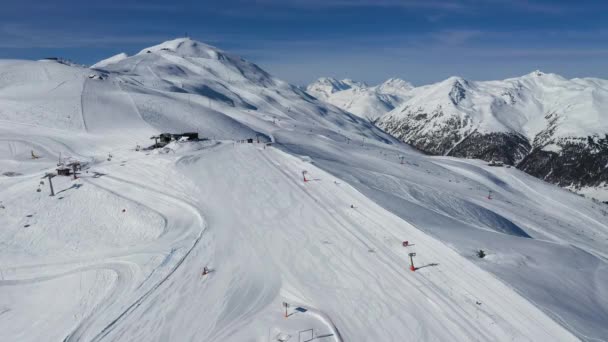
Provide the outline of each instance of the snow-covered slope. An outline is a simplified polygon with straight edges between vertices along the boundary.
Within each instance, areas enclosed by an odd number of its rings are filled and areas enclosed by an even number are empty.
[[[253,341],[314,339],[325,341],[448,341],[459,340],[526,341],[603,341],[608,334],[607,252],[608,246],[607,208],[514,170],[488,167],[479,162],[426,156],[382,132],[363,119],[313,98],[236,56],[188,38],[170,41],[94,70],[52,62],[0,61],[0,341]],[[136,145],[151,145],[150,135],[195,131],[209,141],[173,142],[161,149],[136,151]],[[48,179],[40,179],[66,157],[86,164],[76,181],[60,175],[52,179],[56,196],[49,196]],[[416,272],[408,270],[408,253],[415,253]],[[475,249],[484,249],[488,255],[484,260],[474,256]],[[243,139],[258,137],[261,143],[242,143]],[[285,317],[283,301],[291,304]],[[212,271],[202,276],[204,265]],[[102,77],[88,78],[92,71]]]
[[[367,119],[373,121],[390,111],[403,102],[409,97],[409,92],[413,87],[410,83],[396,78],[390,79],[379,85],[371,87],[366,85],[365,83],[357,82],[347,79],[339,81],[332,78],[321,78],[307,86],[306,91],[310,94],[333,105]]]
[[[128,55],[125,53],[120,53],[118,54],[98,62],[91,66],[90,68],[94,69],[99,68],[103,68],[111,64],[116,63],[124,59],[128,58]]]

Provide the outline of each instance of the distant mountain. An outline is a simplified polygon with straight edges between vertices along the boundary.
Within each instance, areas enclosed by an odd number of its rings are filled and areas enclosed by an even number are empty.
[[[354,81],[349,79],[339,80],[329,77],[322,77],[317,80],[306,87],[306,91],[313,95],[319,99],[323,100],[327,100],[335,93],[346,90],[354,88],[365,88],[367,85],[364,83]]]
[[[399,79],[391,79],[377,86],[370,86],[347,79],[321,78],[307,86],[306,91],[317,98],[371,121],[395,137],[430,154],[499,161],[513,165],[535,176],[559,185],[576,189],[587,187],[608,187],[608,155],[603,147],[608,131],[608,81],[595,78],[578,78],[569,80],[557,75],[535,71],[524,76],[498,81],[475,82],[455,76],[434,84],[418,87]]]
[[[431,154],[500,161],[513,165],[535,176],[560,185],[576,188],[589,186],[596,187],[608,184],[608,154],[602,138],[608,131],[608,81],[594,78],[566,79],[558,75],[535,71],[525,76],[498,81],[474,82],[458,77],[452,77],[438,83],[412,89],[408,100],[378,120],[377,125],[399,139]]]
[[[409,98],[409,91],[414,87],[409,83],[400,79],[393,78],[379,85],[370,87],[366,83],[349,80],[351,79],[338,80],[331,78],[325,77],[319,79],[307,86],[306,91],[317,98],[325,101],[359,116],[369,120],[374,121],[384,114],[392,110]]]

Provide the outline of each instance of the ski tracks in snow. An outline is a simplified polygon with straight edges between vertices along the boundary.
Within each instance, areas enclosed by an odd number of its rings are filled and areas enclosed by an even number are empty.
[[[116,315],[104,328],[94,336],[85,338],[85,340],[100,341],[117,325],[165,282],[171,277],[198,244],[204,231],[204,221],[199,212],[190,204],[178,197],[159,192],[141,184],[111,176],[104,176],[96,180],[89,180],[88,182],[121,197],[125,197],[158,212],[165,218],[165,228],[163,233],[149,245],[139,249],[138,253],[164,254],[170,245],[172,249],[171,252],[182,248],[186,249],[185,253],[175,262],[164,270],[158,270],[166,263],[166,259],[156,268],[152,272],[144,281],[151,284],[147,286],[142,281],[137,288],[146,291],[136,291],[127,295],[135,296],[135,300],[108,300],[107,303],[123,303],[120,313],[116,314],[116,309],[110,305],[103,309],[97,311],[91,316],[84,320],[64,341],[81,341],[93,324],[98,324],[100,320],[106,320],[109,316]],[[137,200],[121,195],[125,190],[125,185],[138,193]],[[132,288],[136,284],[132,283],[127,285]],[[161,273],[156,277],[151,277],[155,273]],[[125,307],[124,303],[130,303]]]
[[[177,192],[168,187],[162,193],[150,187],[106,174],[99,178],[83,177],[82,181],[104,191],[132,202],[160,215],[164,222],[164,229],[157,238],[140,245],[122,247],[99,254],[84,255],[76,260],[48,263],[28,266],[27,276],[16,279],[4,279],[0,281],[0,287],[40,283],[80,273],[108,270],[115,275],[111,287],[105,289],[104,297],[94,307],[87,310],[89,314],[81,319],[79,323],[65,336],[64,341],[100,341],[127,317],[176,272],[202,238],[206,225],[200,212]],[[117,166],[109,164],[110,169]],[[157,261],[148,266],[153,259]]]
[[[388,213],[374,204],[367,201],[360,195],[352,200],[364,203],[364,208],[357,208],[349,210],[336,209],[336,193],[346,191],[342,188],[331,190],[322,184],[330,183],[312,181],[305,184],[295,180],[301,166],[295,166],[296,162],[290,163],[280,162],[271,158],[275,154],[258,150],[263,158],[306,194],[317,206],[319,211],[323,211],[333,218],[336,227],[340,227],[343,232],[358,241],[376,257],[380,258],[385,266],[392,269],[394,283],[408,283],[411,290],[420,298],[426,298],[428,304],[418,305],[416,300],[411,300],[408,309],[417,312],[416,316],[425,317],[435,317],[440,311],[444,321],[442,329],[459,330],[467,336],[478,336],[483,339],[492,340],[508,337],[522,339],[527,339],[533,336],[543,336],[547,338],[553,336],[552,328],[559,327],[541,312],[499,281],[439,242],[399,219],[391,219],[389,226],[382,226],[377,222],[386,222]],[[413,239],[418,246],[413,249],[423,253],[417,258],[417,262],[437,263],[438,267],[424,270],[420,269],[414,274],[407,271],[406,260],[407,256],[397,244],[400,240],[399,235]],[[395,245],[388,245],[375,235],[388,235]],[[493,293],[505,293],[510,302],[505,302],[495,297]],[[328,174],[314,170],[324,178],[331,178]],[[340,203],[345,209],[350,203]],[[510,310],[502,309],[510,304]],[[490,284],[493,291],[487,291]],[[357,226],[367,228],[357,230]],[[422,337],[427,334],[420,331]],[[388,292],[383,295],[392,296]]]

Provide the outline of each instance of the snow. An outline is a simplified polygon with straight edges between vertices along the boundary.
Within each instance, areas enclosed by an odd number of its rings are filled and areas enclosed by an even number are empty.
[[[555,131],[551,137],[554,142],[559,138],[578,137],[585,137],[596,134],[603,135],[608,129],[608,119],[605,115],[608,111],[608,81],[595,78],[577,78],[569,80],[556,74],[546,73],[537,70],[523,76],[497,81],[470,81],[454,75],[438,83],[416,87],[405,81],[398,79],[390,79],[382,84],[372,87],[362,85],[350,86],[346,80],[340,81],[329,78],[321,78],[307,86],[307,91],[314,96],[331,104],[365,118],[383,121],[404,119],[423,113],[440,113],[444,115],[433,115],[432,121],[426,124],[426,132],[417,132],[424,135],[441,128],[448,122],[456,118],[458,122],[466,122],[460,135],[466,135],[474,130],[481,133],[503,132],[520,134],[532,141],[540,133],[552,125],[550,118],[557,118]],[[454,94],[459,94],[460,99],[455,99]]]
[[[561,153],[562,149],[559,145],[553,144],[548,144],[550,145],[543,146],[542,149],[544,151],[558,153],[558,154]]]
[[[433,125],[426,125],[431,129],[444,120],[448,120],[454,116],[460,120],[469,120],[468,130],[475,129],[480,133],[503,132],[518,133],[533,141],[536,135],[551,125],[550,118],[557,118],[556,130],[552,136],[553,140],[564,137],[584,137],[595,134],[601,134],[608,130],[608,121],[605,116],[608,105],[608,81],[597,79],[575,79],[569,80],[555,74],[548,74],[536,71],[523,76],[499,81],[471,81],[458,77],[451,77],[439,83],[415,88],[410,91],[410,99],[384,116],[381,120],[401,118],[413,115],[417,112],[431,113],[438,110],[446,114],[436,118]],[[451,95],[458,89],[463,98],[456,102]]]
[[[604,182],[595,187],[583,187],[579,189],[575,189],[576,192],[586,197],[594,199],[603,202],[608,202],[608,193],[606,190],[608,189],[608,185]],[[608,210],[608,208],[603,208],[604,211]]]
[[[400,143],[357,116],[320,101],[238,57],[190,39],[176,39],[107,65],[104,80],[88,79],[89,69],[55,63],[0,61],[0,171],[14,173],[0,179],[0,340],[129,341],[135,340],[266,341],[283,337],[295,342],[311,328],[316,339],[324,341],[441,341],[445,340],[544,341],[606,340],[608,315],[607,268],[608,232],[603,205],[538,180],[512,168],[493,168],[480,161],[425,156]],[[53,171],[60,155],[87,163],[77,180],[62,176],[52,178],[56,196],[50,197],[48,184],[38,184],[46,172]],[[135,151],[135,146],[152,144],[151,136],[163,132],[177,133],[194,130],[208,140],[171,142],[165,149]],[[409,271],[408,252],[415,252],[416,272]],[[482,260],[473,255],[478,248],[489,254]],[[291,304],[285,319],[282,302]],[[237,143],[249,137],[261,143]],[[301,180],[304,169],[311,181]],[[414,245],[404,249],[403,239]],[[204,265],[212,271],[202,276]]]
[[[129,57],[128,56],[127,54],[123,52],[103,60],[96,63],[89,68],[94,69],[101,69],[111,64],[113,64],[121,61]]]
[[[377,119],[384,114],[392,110],[398,105],[408,98],[409,92],[413,87],[409,82],[396,78],[392,78],[379,85],[371,87],[362,82],[346,79],[339,81],[332,78],[323,77],[307,86],[306,91],[312,95],[318,98],[361,117],[373,121]]]

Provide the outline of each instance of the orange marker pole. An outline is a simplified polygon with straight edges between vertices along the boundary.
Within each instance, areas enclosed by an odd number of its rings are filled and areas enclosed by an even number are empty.
[[[408,254],[410,258],[410,270],[414,272],[416,269],[413,262],[413,256],[417,255],[415,254],[417,253],[410,253]]]

